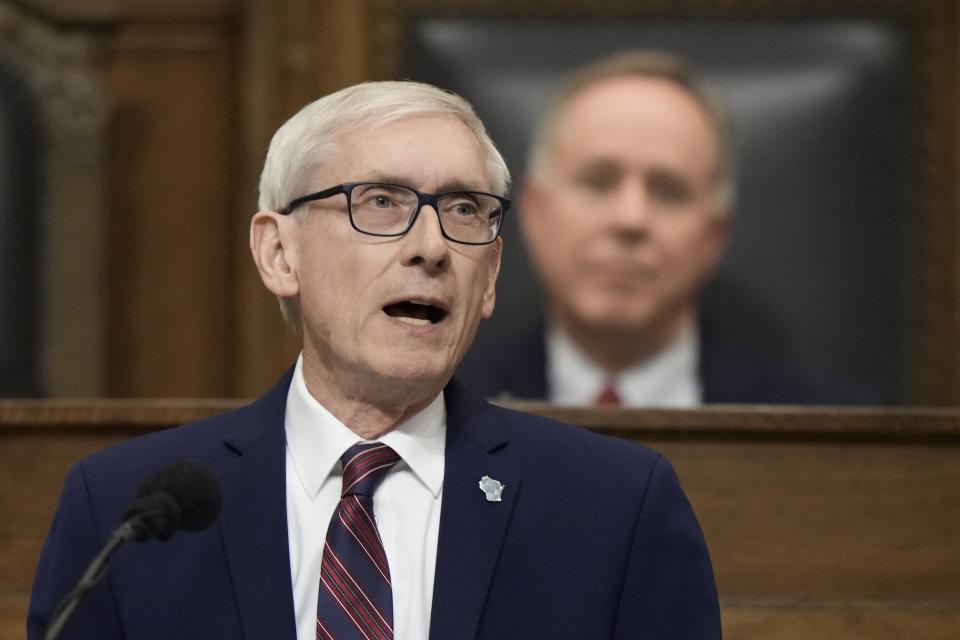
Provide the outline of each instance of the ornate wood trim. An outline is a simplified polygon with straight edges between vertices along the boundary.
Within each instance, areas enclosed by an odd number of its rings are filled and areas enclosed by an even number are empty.
[[[0,400],[0,431],[55,428],[67,430],[93,428],[130,430],[130,435],[172,427],[227,411],[241,406],[243,401],[222,399],[86,399],[82,400],[53,399],[49,400]]]
[[[533,413],[611,435],[639,441],[668,440],[703,440],[729,442],[757,441],[889,443],[942,444],[960,446],[960,410],[929,408],[899,409],[867,408],[839,408],[715,406],[694,410],[658,410],[560,407],[546,404],[510,402],[502,406]],[[227,399],[168,399],[146,400],[107,399],[103,400],[70,400],[0,401],[0,436],[18,431],[88,431],[119,432],[130,437],[152,431],[173,427],[242,406],[246,401]]]
[[[47,147],[45,161],[47,180],[42,228],[45,235],[42,268],[44,284],[41,302],[42,327],[40,334],[43,379],[48,394],[96,395],[104,390],[105,351],[103,311],[106,295],[102,280],[105,228],[105,134],[110,107],[106,82],[99,66],[104,51],[94,35],[77,30],[54,28],[27,11],[0,4],[0,42],[4,55],[21,69],[42,108]]]
[[[949,409],[825,408],[819,407],[769,406],[759,407],[713,405],[697,410],[578,408],[559,407],[547,404],[511,403],[510,407],[592,429],[607,434],[634,440],[664,440],[687,439],[729,441],[857,442],[894,443],[927,443],[936,442],[960,444],[960,412]]]

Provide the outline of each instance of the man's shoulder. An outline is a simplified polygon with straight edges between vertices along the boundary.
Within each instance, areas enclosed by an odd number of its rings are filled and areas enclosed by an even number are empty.
[[[109,447],[86,457],[75,465],[75,472],[81,474],[90,488],[111,486],[121,483],[137,483],[159,469],[182,460],[195,460],[218,472],[245,449],[266,438],[283,436],[283,415],[290,378],[288,371],[271,390],[253,402],[233,410],[137,437]]]
[[[587,428],[526,412],[491,404],[488,419],[502,423],[508,431],[511,445],[516,451],[516,455],[523,458],[524,466],[553,467],[564,473],[602,472],[607,477],[620,473],[644,478],[662,456],[658,451],[631,441],[594,432]]]
[[[242,422],[250,407],[246,406],[231,411],[136,437],[111,446],[83,458],[77,466],[82,469],[88,482],[112,483],[127,478],[134,480],[140,479],[165,466],[181,460],[190,459],[209,465],[222,464],[226,447],[225,438],[233,426]]]
[[[551,528],[564,521],[565,536],[577,531],[588,537],[580,522],[570,522],[571,514],[586,513],[605,522],[610,536],[623,545],[632,535],[646,504],[655,512],[664,508],[671,509],[683,502],[682,493],[671,463],[657,451],[634,442],[601,434],[556,420],[492,405],[484,416],[486,426],[500,425],[505,434],[505,445],[492,453],[499,461],[515,471],[514,485],[529,509],[517,522],[519,529],[535,536],[543,535],[542,525]],[[538,514],[532,521],[526,517],[531,513]]]

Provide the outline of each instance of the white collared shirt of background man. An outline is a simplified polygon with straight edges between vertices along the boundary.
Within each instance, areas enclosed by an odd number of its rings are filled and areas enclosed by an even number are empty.
[[[654,407],[689,408],[701,405],[703,394],[699,374],[699,345],[698,330],[692,328],[683,332],[665,348],[651,357],[615,374],[612,378],[623,407]],[[596,365],[580,351],[566,334],[554,327],[547,331],[547,365],[546,370],[550,401],[556,404],[572,406],[590,406],[611,379],[610,374]]]

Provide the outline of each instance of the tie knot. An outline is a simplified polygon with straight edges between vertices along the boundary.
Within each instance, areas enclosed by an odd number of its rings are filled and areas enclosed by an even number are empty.
[[[596,397],[594,401],[594,405],[605,406],[619,406],[621,403],[621,399],[617,390],[615,382],[609,380],[604,387]]]
[[[357,444],[348,449],[341,458],[343,470],[342,496],[353,495],[362,495],[371,496],[392,466],[400,460],[400,456],[388,446],[379,442]]]

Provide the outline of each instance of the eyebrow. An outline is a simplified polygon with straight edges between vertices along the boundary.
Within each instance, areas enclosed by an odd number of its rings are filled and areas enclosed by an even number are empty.
[[[438,188],[436,193],[442,193],[460,191],[470,191],[487,192],[488,189],[477,184],[464,181],[453,180],[442,183]],[[395,184],[413,189],[414,187],[410,186],[410,181],[395,175],[374,173],[371,177],[360,180],[363,182],[378,182]]]

